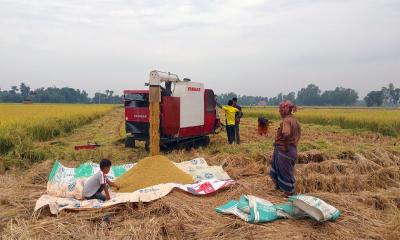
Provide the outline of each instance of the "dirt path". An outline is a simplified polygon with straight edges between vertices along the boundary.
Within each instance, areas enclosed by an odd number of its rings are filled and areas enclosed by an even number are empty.
[[[251,225],[232,217],[220,215],[214,212],[215,207],[231,199],[236,199],[242,194],[253,194],[276,203],[287,201],[274,188],[268,176],[268,169],[272,152],[272,136],[264,137],[257,136],[255,119],[244,119],[241,128],[243,144],[230,146],[226,142],[225,132],[212,136],[210,146],[205,149],[196,149],[189,151],[174,151],[166,155],[174,161],[187,160],[197,156],[204,156],[210,164],[223,165],[232,178],[238,180],[239,184],[232,188],[207,197],[196,197],[175,191],[162,199],[149,204],[127,204],[99,212],[63,212],[58,217],[45,215],[33,218],[31,216],[35,201],[46,189],[47,176],[55,159],[59,159],[64,165],[73,166],[86,161],[97,161],[104,157],[111,158],[115,164],[135,161],[146,155],[143,145],[133,149],[125,149],[119,131],[123,117],[123,109],[117,109],[106,116],[76,130],[72,135],[36,145],[52,153],[52,159],[34,166],[30,170],[8,173],[0,176],[0,230],[5,238],[72,238],[103,239],[107,238],[150,239],[160,238],[171,239],[280,239],[284,238],[303,239],[364,239],[368,238],[381,239],[400,239],[400,196],[399,185],[400,148],[394,144],[400,139],[385,137],[370,133],[358,133],[333,127],[310,125],[303,125],[303,136],[300,147],[300,162],[296,166],[297,188],[299,192],[320,197],[340,209],[343,214],[338,221],[318,224],[308,219],[300,220],[281,220],[261,225]],[[103,146],[95,150],[85,151],[74,151],[73,146],[94,140]],[[101,220],[106,213],[111,215],[110,225],[104,225]],[[277,122],[270,131],[272,135],[277,126]]]

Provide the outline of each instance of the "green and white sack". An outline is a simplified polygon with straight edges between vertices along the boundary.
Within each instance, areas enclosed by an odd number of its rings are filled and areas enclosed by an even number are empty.
[[[301,195],[289,197],[289,202],[280,204],[273,204],[266,200],[250,195],[242,195],[239,201],[232,200],[223,205],[219,206],[215,209],[218,213],[234,215],[249,223],[261,223],[270,222],[280,218],[293,218],[295,219],[309,217],[318,221],[336,220],[340,215],[339,210],[320,199],[310,196]]]
[[[279,217],[284,218],[296,219],[308,217],[308,215],[300,209],[294,205],[293,204],[292,202],[286,202],[288,203],[279,204],[275,204],[276,210],[277,208],[277,213]]]
[[[304,212],[309,216],[314,219],[321,222],[329,220],[334,220],[338,219],[340,215],[340,211],[334,207],[330,205],[324,201],[318,198],[310,196],[303,195],[299,195],[297,196],[293,196],[289,197],[289,201],[293,203],[293,205],[300,209]]]
[[[232,214],[237,216],[247,222],[252,223],[259,223],[270,222],[275,220],[279,218],[276,207],[270,202],[266,200],[250,195],[242,195],[239,201],[232,200],[223,205],[220,206],[215,209],[218,213],[227,214]]]
[[[97,172],[100,171],[99,165],[94,163],[85,163],[76,168],[69,168],[64,166],[58,161],[56,161],[50,173],[47,185],[47,193],[52,196],[59,197],[73,198],[78,199],[82,199],[83,186],[86,180],[92,176]],[[120,176],[133,167],[134,164],[126,164],[124,165],[112,166],[110,171],[107,176],[111,181]]]

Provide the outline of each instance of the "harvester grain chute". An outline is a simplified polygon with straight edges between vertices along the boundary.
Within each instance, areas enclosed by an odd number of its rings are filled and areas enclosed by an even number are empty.
[[[189,148],[199,146],[205,146],[209,144],[210,140],[208,135],[214,133],[220,124],[215,107],[216,105],[215,96],[213,90],[204,88],[204,83],[194,82],[187,79],[180,80],[177,75],[169,73],[157,71],[150,72],[150,80],[146,85],[154,88],[160,86],[160,97],[159,102],[160,112],[159,116],[160,120],[159,137],[160,135],[160,148],[167,150],[175,148]],[[125,124],[127,136],[125,143],[126,147],[134,147],[136,141],[144,141],[147,150],[149,146],[150,125],[149,121],[150,113],[149,107],[151,98],[149,90],[124,90],[125,116]]]

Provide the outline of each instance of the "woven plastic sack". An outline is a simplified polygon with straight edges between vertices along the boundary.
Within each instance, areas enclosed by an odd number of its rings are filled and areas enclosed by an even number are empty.
[[[57,197],[65,197],[69,198],[82,199],[83,186],[87,179],[94,175],[96,172],[100,171],[99,165],[94,163],[85,163],[76,168],[69,168],[64,166],[58,161],[56,161],[50,173],[47,185],[47,194]],[[120,176],[131,168],[132,168],[133,164],[127,164],[123,165],[113,166],[112,165],[111,170],[107,176],[110,180],[112,180]]]
[[[196,158],[189,161],[182,162],[178,163],[174,163],[176,166],[185,172],[193,176],[196,183],[197,182],[213,179],[215,178],[221,180],[229,180],[231,179],[229,175],[223,170],[222,166],[209,166],[204,158]]]
[[[338,219],[340,215],[340,211],[334,207],[330,205],[324,201],[318,198],[311,196],[301,195],[297,195],[299,196],[293,196],[289,197],[289,201],[293,203],[293,205],[300,209],[304,212],[309,216],[314,219],[321,222],[329,220],[334,220]]]
[[[224,214],[232,214],[237,216],[247,222],[252,223],[259,223],[270,222],[275,220],[279,218],[276,207],[270,202],[266,200],[250,195],[242,195],[239,201],[232,200],[223,205],[216,208],[216,212]]]
[[[276,204],[275,205],[275,206],[277,210],[277,215],[282,218],[292,218],[296,219],[308,217],[308,215],[300,209],[294,205],[293,204],[292,202],[286,202],[288,203]]]

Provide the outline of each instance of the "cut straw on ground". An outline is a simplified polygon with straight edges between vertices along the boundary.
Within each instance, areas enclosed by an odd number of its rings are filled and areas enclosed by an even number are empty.
[[[286,202],[286,198],[274,190],[274,185],[268,175],[271,161],[273,136],[267,137],[258,136],[256,130],[257,124],[256,119],[244,118],[241,127],[243,143],[239,146],[229,146],[226,142],[225,132],[212,137],[210,147],[203,149],[195,149],[188,151],[173,151],[167,154],[168,159],[179,162],[203,156],[210,165],[221,165],[238,184],[211,196],[195,197],[179,191],[174,191],[162,199],[149,203],[128,203],[98,211],[63,212],[57,216],[52,216],[45,211],[39,215],[31,216],[36,199],[46,190],[46,179],[53,163],[54,159],[35,164],[28,170],[10,171],[0,176],[0,230],[3,239],[179,239],[347,239],[400,239],[400,204],[399,181],[400,151],[399,146],[395,144],[399,139],[372,133],[355,133],[335,127],[311,125],[303,125],[303,136],[299,147],[301,156],[296,164],[297,192],[317,196],[342,211],[341,217],[335,222],[317,223],[309,219],[277,221],[261,225],[248,224],[234,217],[216,214],[214,208],[243,194],[252,194],[275,203]],[[40,147],[47,147],[71,168],[84,161],[97,161],[103,157],[111,158],[114,164],[133,162],[146,156],[143,144],[136,149],[124,149],[123,144],[119,142],[118,130],[123,110],[116,110],[70,136],[57,139],[63,146],[41,143]],[[94,136],[103,139],[102,147],[94,151],[77,153],[69,150],[78,142]],[[103,218],[110,215],[108,224]],[[272,134],[277,126],[272,125]]]

